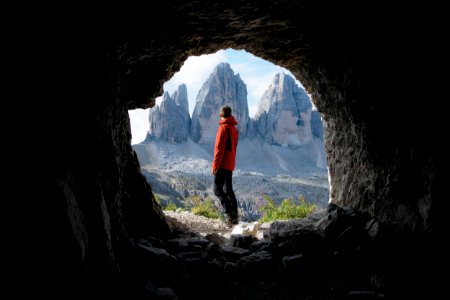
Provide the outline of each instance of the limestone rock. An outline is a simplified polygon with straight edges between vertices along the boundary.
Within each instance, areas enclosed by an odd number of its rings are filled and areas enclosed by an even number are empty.
[[[269,143],[285,146],[297,146],[311,143],[313,136],[311,128],[311,117],[312,105],[305,91],[296,85],[294,79],[290,76],[283,73],[277,73],[271,84],[262,97],[258,110],[255,116],[256,131]]]
[[[162,102],[158,105],[152,108],[149,113],[149,122],[150,126],[146,140],[154,138],[168,142],[175,143],[182,143],[187,141],[189,135],[190,119],[186,86],[182,83],[178,88],[170,97],[168,92],[164,93]]]
[[[233,115],[237,121],[240,138],[244,137],[246,133],[249,120],[249,114],[247,100],[247,92],[246,85],[237,73],[236,76],[228,63],[220,63],[214,70],[208,79],[203,85],[197,96],[196,103],[192,116],[191,137],[194,142],[205,144],[214,144],[216,131],[219,125],[219,117],[220,109],[223,105],[227,105],[231,107]]]

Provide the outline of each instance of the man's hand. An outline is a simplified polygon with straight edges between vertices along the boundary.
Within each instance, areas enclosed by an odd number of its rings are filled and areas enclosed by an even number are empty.
[[[212,174],[215,175],[216,175],[217,171],[217,169],[212,169]]]

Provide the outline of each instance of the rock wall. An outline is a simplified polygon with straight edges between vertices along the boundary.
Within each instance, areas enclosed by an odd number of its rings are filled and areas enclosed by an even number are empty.
[[[312,105],[305,91],[296,85],[294,79],[290,76],[283,73],[277,73],[271,84],[263,95],[257,112],[255,116],[255,121],[256,127],[261,136],[269,143],[285,146],[297,146],[311,143],[313,138],[311,127],[311,113]]]
[[[178,88],[171,96],[166,92],[164,93],[162,102],[158,105],[152,108],[149,113],[149,122],[150,126],[146,140],[154,138],[172,143],[182,143],[186,142],[189,136],[191,119],[189,113],[186,85],[182,84]]]
[[[24,285],[34,293],[96,295],[117,292],[115,281],[127,272],[126,249],[130,237],[168,235],[170,231],[139,170],[139,165],[131,148],[127,109],[152,107],[155,97],[161,95],[162,84],[178,70],[188,56],[210,53],[229,47],[243,49],[288,69],[303,83],[326,124],[324,133],[331,179],[331,201],[337,204],[353,206],[381,218],[385,222],[434,237],[444,232],[444,211],[443,149],[432,133],[442,128],[442,110],[426,113],[423,105],[411,105],[416,99],[428,98],[430,105],[442,99],[436,96],[436,77],[429,67],[437,64],[438,51],[428,57],[422,51],[435,44],[434,36],[439,29],[427,30],[418,26],[429,26],[434,23],[416,21],[429,15],[426,7],[405,6],[400,9],[380,3],[369,7],[322,1],[164,1],[157,7],[150,2],[114,3],[100,7],[77,5],[56,14],[42,3],[32,8],[33,14],[21,13],[40,19],[27,18],[23,36],[8,44],[22,49],[13,52],[18,57],[12,77],[27,75],[10,96],[15,112],[27,108],[22,116],[29,125],[26,137],[15,144],[21,170],[27,170],[27,175],[14,176],[14,208],[11,213],[18,243],[9,243],[8,248],[19,248],[14,270],[20,286],[16,293],[25,293]],[[424,91],[416,84],[418,76],[422,76]],[[12,130],[18,136],[24,131]]]
[[[439,172],[436,159],[439,154],[436,140],[426,137],[433,128],[439,128],[440,117],[420,112],[423,107],[412,105],[410,100],[419,97],[410,84],[415,81],[410,75],[419,71],[426,72],[426,66],[418,64],[413,66],[400,54],[411,48],[415,39],[406,33],[400,41],[389,27],[397,29],[400,11],[391,6],[388,13],[383,5],[373,7],[340,5],[317,3],[262,2],[257,5],[251,2],[240,2],[233,6],[218,3],[210,4],[200,1],[193,1],[186,8],[182,5],[172,12],[175,16],[183,16],[183,25],[170,27],[154,24],[172,38],[173,44],[188,49],[189,54],[209,53],[228,47],[247,50],[256,55],[287,68],[303,83],[326,124],[325,137],[332,188],[331,199],[336,204],[353,206],[380,217],[385,221],[397,224],[415,231],[431,234],[438,229],[439,218],[433,215],[441,210],[440,187],[434,186]],[[124,30],[124,34],[133,32],[134,39],[124,39],[123,55],[133,61],[156,56],[151,48],[137,46],[143,44],[158,44],[158,37],[143,39],[138,37],[148,35],[146,28],[134,19]],[[149,81],[139,65],[130,66],[130,74],[127,78],[134,86]],[[159,75],[165,80],[176,70],[168,68]],[[385,16],[385,26],[373,27],[381,15]],[[174,55],[172,60],[181,64],[185,56],[181,55],[179,61],[174,51],[170,52]],[[367,28],[366,34],[362,35],[355,28]],[[127,95],[128,101],[134,102],[136,98],[131,94]],[[413,16],[417,11],[412,7],[407,9]],[[184,28],[183,34],[177,34],[177,28]],[[414,21],[405,17],[402,24]],[[152,14],[148,11],[142,15],[142,19]],[[209,13],[214,11],[214,18],[208,18]]]

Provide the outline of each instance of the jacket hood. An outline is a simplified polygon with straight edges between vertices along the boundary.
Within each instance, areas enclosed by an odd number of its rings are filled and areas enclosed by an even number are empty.
[[[239,123],[235,120],[234,115],[233,117],[232,115],[224,119],[221,119],[219,123],[220,125],[225,124],[236,125]]]

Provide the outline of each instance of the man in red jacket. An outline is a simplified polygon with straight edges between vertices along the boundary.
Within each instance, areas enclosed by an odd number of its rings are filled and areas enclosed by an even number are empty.
[[[224,209],[227,216],[227,222],[229,226],[236,225],[239,221],[237,202],[232,185],[232,173],[235,168],[235,162],[238,139],[238,131],[236,127],[237,122],[231,114],[232,110],[229,106],[223,106],[220,111],[220,115],[221,119],[219,125],[216,136],[214,153],[214,157],[212,165],[212,172],[214,176],[214,193],[219,199]],[[225,193],[223,189],[225,185]]]

